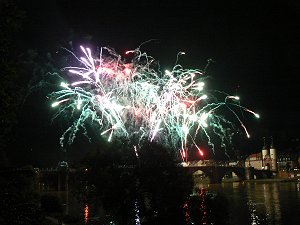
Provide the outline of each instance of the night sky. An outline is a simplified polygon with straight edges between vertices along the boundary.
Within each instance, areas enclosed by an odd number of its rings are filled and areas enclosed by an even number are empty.
[[[158,60],[163,69],[171,69],[175,63],[177,53],[181,51],[187,52],[178,62],[186,68],[193,68],[204,69],[208,59],[213,59],[213,63],[208,67],[208,74],[213,78],[212,87],[233,94],[239,95],[241,99],[241,104],[259,113],[262,118],[258,121],[247,115],[243,119],[253,138],[242,142],[246,152],[257,152],[262,146],[262,137],[274,136],[274,142],[283,150],[287,147],[288,143],[296,140],[299,136],[299,80],[300,65],[299,60],[299,17],[300,5],[298,1],[181,1],[119,1],[115,0],[103,1],[95,1],[53,0],[49,1],[18,1],[19,8],[26,12],[22,34],[20,38],[24,49],[35,49],[42,53],[48,52],[55,54],[62,47],[78,49],[79,45],[84,44],[94,49],[107,46],[114,48],[120,55],[124,56],[125,51],[137,48],[142,43],[149,40],[153,40],[140,48]],[[51,109],[43,92],[30,96],[22,110],[22,120],[18,128],[19,139],[14,156],[26,160],[30,157],[29,163],[50,166],[54,165],[61,159],[65,157],[74,158],[81,155],[91,147],[84,141],[77,141],[67,154],[63,154],[59,149],[58,142],[63,129],[57,124],[51,122]]]

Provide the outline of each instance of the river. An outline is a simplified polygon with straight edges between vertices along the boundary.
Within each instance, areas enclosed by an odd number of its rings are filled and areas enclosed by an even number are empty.
[[[226,209],[220,208],[217,210],[227,210],[228,214],[227,221],[223,224],[236,225],[296,225],[300,224],[300,182],[279,182],[267,180],[263,181],[256,181],[234,182],[224,182],[221,184],[214,185],[202,183],[198,183],[196,187],[205,188],[208,192],[215,193],[223,197],[227,200]],[[55,195],[60,197],[66,207],[66,214],[81,214],[82,221],[86,221],[87,217],[91,216],[86,205],[79,205],[69,193],[63,192],[65,193],[56,193]],[[214,224],[206,224],[210,225]]]
[[[229,214],[228,219],[228,223],[231,225],[296,225],[300,224],[300,182],[286,182],[264,181],[249,181],[247,182],[228,182],[217,185],[199,184],[199,186],[205,188],[210,191],[217,193],[225,197],[228,201],[227,208]],[[222,211],[222,208],[218,209]]]

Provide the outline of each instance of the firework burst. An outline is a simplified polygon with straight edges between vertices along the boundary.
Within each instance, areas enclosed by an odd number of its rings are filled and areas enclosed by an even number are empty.
[[[203,156],[203,152],[199,144],[199,139],[208,143],[214,152],[214,145],[211,140],[211,135],[216,135],[221,141],[221,146],[226,147],[225,140],[230,140],[233,134],[231,121],[227,120],[221,113],[221,108],[227,109],[239,123],[245,132],[246,136],[250,137],[248,132],[235,110],[243,110],[259,117],[256,113],[240,105],[238,97],[225,94],[222,100],[218,99],[205,89],[206,74],[202,71],[197,69],[186,69],[177,63],[172,70],[161,71],[155,59],[137,49],[125,53],[133,55],[133,59],[128,63],[119,55],[109,48],[101,48],[97,56],[93,55],[92,50],[81,46],[83,56],[79,58],[74,53],[70,52],[78,61],[77,66],[69,66],[62,69],[71,76],[65,77],[70,79],[60,82],[60,90],[51,93],[50,96],[53,100],[52,107],[57,107],[56,117],[67,113],[72,119],[72,123],[61,136],[60,143],[62,147],[67,143],[71,144],[80,130],[86,133],[86,123],[91,122],[99,129],[99,135],[107,137],[108,142],[115,138],[124,137],[135,142],[135,150],[137,154],[136,146],[144,140],[155,141],[179,151],[183,160],[187,160],[187,149],[192,146]],[[176,56],[185,54],[181,52]]]

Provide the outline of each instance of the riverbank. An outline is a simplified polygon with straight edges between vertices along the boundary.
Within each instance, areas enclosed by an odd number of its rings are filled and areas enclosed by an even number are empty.
[[[266,179],[258,179],[248,180],[244,180],[244,182],[300,182],[300,179],[296,178],[270,178]]]
[[[222,180],[222,183],[226,183],[243,182],[261,182],[265,183],[272,182],[300,182],[300,179],[298,178],[272,178],[258,179],[246,180],[242,180],[235,178],[227,178]],[[205,179],[194,179],[194,183],[199,184],[197,183],[208,184],[210,183],[208,178],[203,178]]]

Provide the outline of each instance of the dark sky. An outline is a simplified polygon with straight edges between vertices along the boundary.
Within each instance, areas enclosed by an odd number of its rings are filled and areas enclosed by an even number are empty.
[[[159,60],[162,68],[170,68],[174,65],[177,53],[181,51],[187,52],[185,56],[180,59],[180,63],[187,68],[194,68],[203,69],[209,58],[215,60],[210,66],[208,72],[214,79],[216,87],[232,94],[238,94],[241,98],[241,104],[257,112],[262,116],[259,122],[245,117],[245,122],[256,142],[246,143],[255,148],[261,148],[260,143],[263,136],[274,136],[276,141],[284,149],[284,143],[299,138],[299,88],[299,36],[298,32],[299,26],[300,5],[298,1],[198,1],[119,1],[115,0],[97,1],[53,0],[49,1],[19,1],[20,8],[26,11],[26,18],[22,38],[26,44],[25,48],[37,49],[41,51],[55,53],[60,46],[69,48],[71,43],[75,48],[82,44],[88,44],[93,50],[97,47],[109,46],[115,48],[122,56],[126,50],[134,49],[144,42],[152,39],[156,39],[140,48]],[[57,145],[60,132],[56,125],[50,124],[50,114],[46,105],[33,105],[30,99],[24,107],[30,108],[32,112],[23,123],[20,128],[26,133],[23,137],[22,151],[44,160],[56,161]],[[32,129],[28,133],[25,127],[29,125]],[[83,143],[81,148],[85,148]]]

